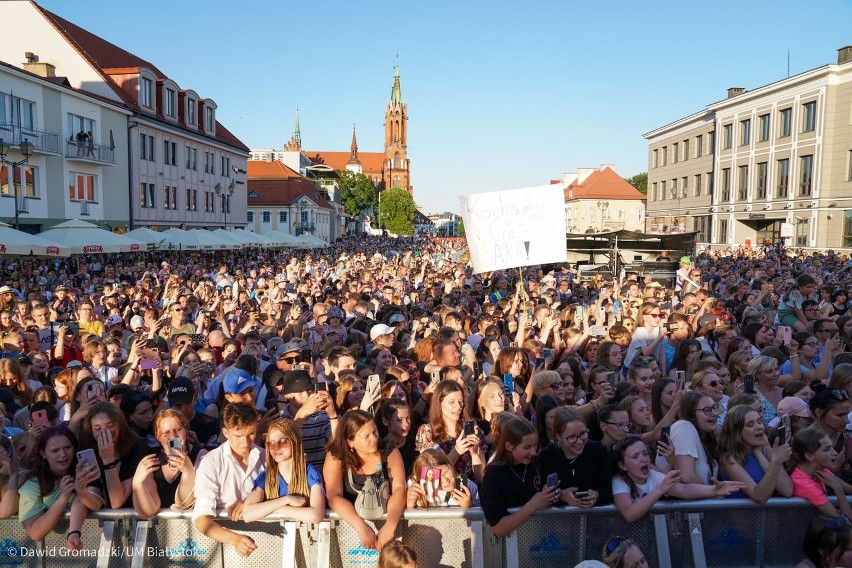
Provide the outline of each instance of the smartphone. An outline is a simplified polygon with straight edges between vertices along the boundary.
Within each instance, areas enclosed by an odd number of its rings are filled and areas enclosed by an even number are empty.
[[[440,371],[432,371],[431,374],[431,384],[435,384],[441,381],[440,375]]]
[[[680,390],[682,388],[685,381],[685,371],[684,371],[678,370],[680,371],[676,371],[676,381],[675,379],[676,390]]]
[[[838,454],[843,451],[845,443],[845,435],[841,433],[837,441],[834,446],[834,449]]]
[[[482,374],[482,362],[477,360],[473,362],[474,376],[474,380],[478,379]]]
[[[208,373],[212,372],[214,368],[215,368],[213,363],[207,362],[202,364],[202,371],[206,373]]]
[[[670,446],[670,439],[671,441],[670,434],[671,426],[665,426],[661,428],[660,441]]]
[[[589,497],[590,493],[590,492],[586,490],[587,491],[578,491],[574,493],[575,500],[576,499],[581,499]]]
[[[781,439],[783,443],[790,443],[792,435],[791,420],[791,415],[785,415],[781,417],[782,423],[781,429],[783,427],[785,434]]]
[[[744,378],[744,392],[747,394],[755,394],[755,390],[754,375],[752,374],[746,374]]]
[[[607,380],[611,388],[614,390],[616,385],[618,381],[618,375],[620,375],[616,372],[611,372],[607,373]]]
[[[168,445],[170,450],[170,454],[172,454],[171,450],[183,451],[183,444],[181,438],[175,437],[168,441]]]
[[[300,358],[302,362],[311,363],[313,362],[313,354],[312,349],[306,348],[301,350]]]
[[[455,489],[460,490],[463,486],[467,486],[467,474],[462,473],[455,476]]]
[[[535,366],[538,370],[539,369],[543,368],[545,364],[545,359],[543,358],[536,358],[535,362]]]
[[[148,370],[158,368],[160,367],[160,361],[153,359],[145,358],[140,361],[140,370]]]
[[[559,485],[559,480],[558,473],[555,473],[555,472],[548,475],[546,483],[549,488],[555,488]]]
[[[321,381],[314,384],[314,392],[324,391],[328,392],[328,383],[324,381]]]
[[[76,454],[78,462],[85,463],[97,463],[96,457],[93,449],[89,448],[77,452]]]
[[[48,419],[46,410],[36,410],[31,413],[31,426],[47,426],[49,422]]]
[[[475,421],[470,420],[463,423],[463,436],[465,437],[473,435],[475,432]]]
[[[544,348],[542,354],[545,359],[552,357],[553,353],[553,350],[548,348]]]
[[[368,377],[366,387],[367,391],[375,394],[380,391],[381,386],[380,377],[378,374],[373,374]]]
[[[606,310],[603,306],[598,309],[598,322],[597,320],[598,325],[604,325],[606,320]]]
[[[579,304],[576,308],[575,313],[575,319],[578,323],[584,319],[584,313],[583,306]]]
[[[503,375],[503,381],[507,391],[510,396],[514,391],[514,383],[513,376],[509,373]]]
[[[87,399],[91,399],[98,395],[95,389],[95,383],[90,383],[86,385],[87,395]]]

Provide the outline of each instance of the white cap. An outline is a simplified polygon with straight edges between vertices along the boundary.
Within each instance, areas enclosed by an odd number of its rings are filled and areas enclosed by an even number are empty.
[[[140,328],[144,328],[145,326],[144,319],[139,315],[134,315],[130,321],[130,328],[133,330]]]

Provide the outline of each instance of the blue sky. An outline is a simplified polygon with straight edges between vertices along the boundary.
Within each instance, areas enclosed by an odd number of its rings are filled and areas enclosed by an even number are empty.
[[[219,120],[251,147],[281,147],[292,133],[296,106],[300,109],[303,146],[310,150],[349,150],[353,122],[357,124],[360,151],[382,151],[384,109],[390,93],[395,55],[399,53],[402,90],[409,112],[409,154],[416,201],[428,212],[458,210],[457,195],[540,185],[569,171],[611,162],[624,177],[647,170],[647,147],[641,134],[692,113],[724,97],[728,86],[752,88],[786,77],[788,49],[792,74],[836,61],[836,49],[852,43],[852,2],[845,0],[751,2],[716,1],[600,2],[550,1],[520,3],[497,0],[394,2],[363,0],[183,3],[172,0],[149,0],[125,11],[104,0],[42,0],[41,5],[151,62],[178,83],[216,101]]]

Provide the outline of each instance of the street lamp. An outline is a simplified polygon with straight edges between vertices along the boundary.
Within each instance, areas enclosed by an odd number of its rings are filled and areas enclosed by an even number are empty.
[[[604,218],[604,213],[609,207],[609,201],[598,201],[597,206],[601,211],[600,232],[603,232]]]
[[[235,190],[236,181],[232,179],[230,183],[227,187],[227,195],[223,194],[223,191],[221,187],[221,184],[217,183],[215,187],[216,194],[222,196],[222,208],[225,215],[225,228],[227,231],[228,219],[228,215],[230,207],[230,198],[233,194]]]
[[[7,170],[7,175],[10,175],[14,194],[14,226],[17,231],[19,228],[19,208],[18,187],[15,178],[15,170],[28,162],[29,158],[32,156],[33,144],[26,139],[19,144],[19,149],[24,158],[18,161],[7,161],[6,157],[11,146],[4,139],[0,138],[0,163],[10,166]]]

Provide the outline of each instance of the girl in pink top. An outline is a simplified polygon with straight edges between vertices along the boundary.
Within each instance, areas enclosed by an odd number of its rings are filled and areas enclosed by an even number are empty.
[[[822,514],[836,518],[842,515],[852,518],[852,507],[847,503],[846,494],[852,494],[852,487],[835,476],[830,470],[836,467],[838,455],[826,433],[811,427],[800,431],[794,436],[792,444],[794,460],[798,461],[798,465],[790,476],[793,483],[793,496],[804,498],[820,510]],[[839,510],[828,499],[825,491],[830,488],[837,497]]]

